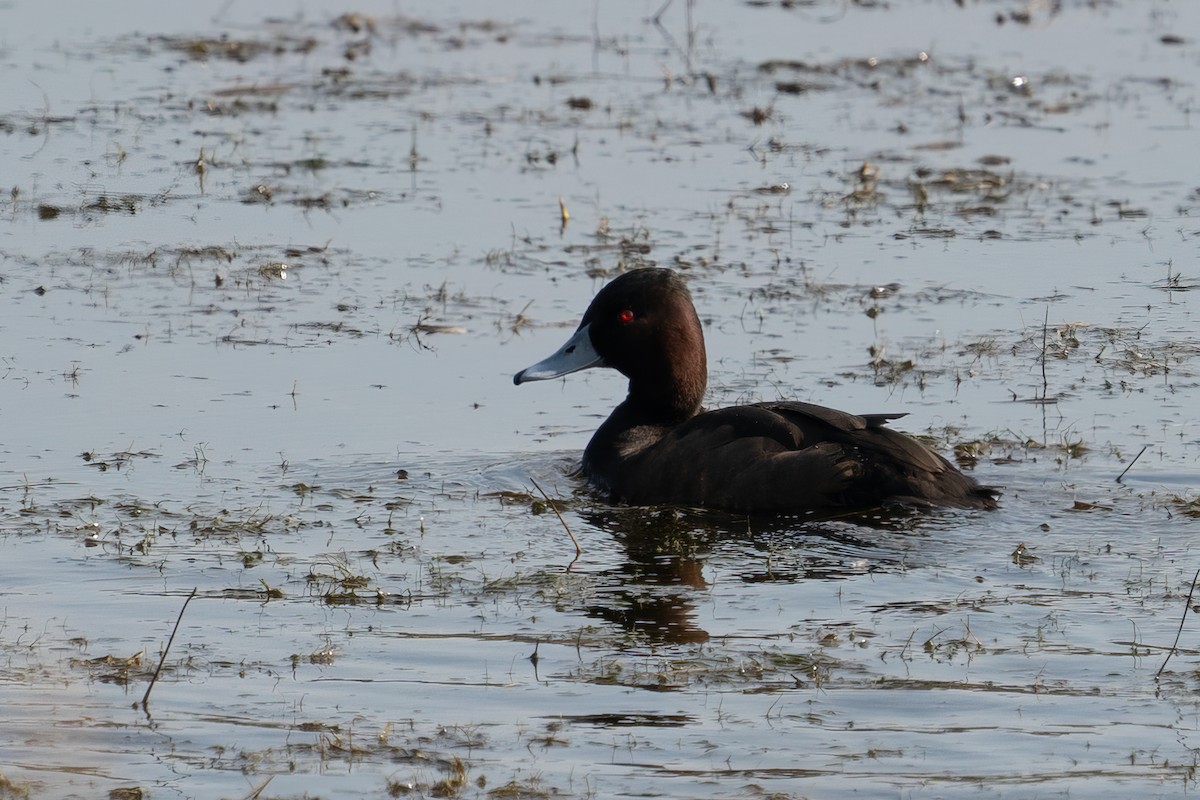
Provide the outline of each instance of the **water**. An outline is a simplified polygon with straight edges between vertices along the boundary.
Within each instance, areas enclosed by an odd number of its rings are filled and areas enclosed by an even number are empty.
[[[1165,2],[1033,6],[1026,20],[1005,4],[720,5],[650,4],[364,4],[355,18],[332,6],[86,7],[13,1],[0,8],[0,59],[9,75],[0,117],[0,699],[0,786],[12,796],[246,796],[268,781],[262,796],[912,796],[1177,796],[1196,787],[1195,632],[1190,617],[1162,674],[1198,566],[1191,551],[1197,481],[1194,130],[1197,10]],[[711,405],[788,396],[857,411],[910,411],[898,425],[975,459],[974,474],[1006,489],[1000,511],[815,522],[606,507],[570,476],[581,449],[625,389],[617,376],[594,371],[517,389],[510,376],[561,344],[607,273],[646,263],[685,270],[708,337]],[[142,701],[186,598],[194,591],[146,705]],[[555,497],[582,555],[532,485]]]

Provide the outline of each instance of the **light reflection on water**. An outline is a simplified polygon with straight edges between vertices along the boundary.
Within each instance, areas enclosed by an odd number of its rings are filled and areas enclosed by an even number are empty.
[[[496,9],[377,8],[374,34],[331,25],[341,8],[264,21],[258,9],[141,8],[137,35],[113,11],[45,24],[45,9],[17,2],[0,9],[1,58],[16,78],[0,115],[0,173],[6,176],[0,258],[0,776],[37,796],[84,796],[135,785],[157,796],[244,796],[270,777],[268,794],[483,796],[489,791],[723,797],[761,791],[828,797],[930,790],[946,795],[1169,796],[1194,788],[1195,715],[1190,626],[1162,679],[1154,678],[1179,625],[1191,579],[1196,448],[1193,188],[1179,171],[1192,152],[1184,77],[1196,70],[1196,44],[1168,38],[1196,21],[1192,6],[1069,6],[1026,25],[992,2],[952,11],[921,1],[886,8],[693,6],[694,48],[687,50],[685,3],[650,23],[660,4],[579,12],[565,3],[480,25]],[[832,520],[757,520],[673,510],[607,508],[572,476],[580,448],[625,388],[615,375],[581,374],[559,383],[514,389],[510,374],[557,348],[603,279],[586,275],[647,262],[687,270],[710,344],[711,405],[787,396],[859,411],[912,411],[898,426],[975,453],[979,479],[1006,489],[1000,511]],[[185,597],[197,587],[146,712],[138,706]],[[220,55],[226,42],[275,42],[269,56]],[[557,500],[583,554],[533,488],[533,478]],[[573,217],[560,232],[559,196]]]

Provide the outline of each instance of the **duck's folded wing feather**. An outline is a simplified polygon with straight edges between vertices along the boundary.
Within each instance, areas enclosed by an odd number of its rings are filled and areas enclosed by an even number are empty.
[[[861,470],[855,460],[847,458],[844,447],[815,433],[822,428],[866,427],[866,421],[848,414],[825,421],[815,417],[806,423],[802,412],[781,413],[767,404],[726,408],[704,413],[669,431],[654,444],[628,460],[610,487],[617,499],[634,504],[667,502],[685,505],[707,505],[731,509],[781,510],[832,506]]]
[[[886,427],[888,421],[906,416],[904,413],[855,415],[810,404],[790,402],[761,404],[786,419],[798,428],[809,432],[811,436],[831,435],[845,444],[861,448],[883,463],[890,459],[903,469],[941,474],[947,471],[956,471],[944,458],[915,439]],[[829,426],[829,430],[813,429],[815,419]]]
[[[957,472],[944,458],[913,439],[884,426],[888,420],[902,415],[855,415],[819,406],[796,402],[775,402],[727,408],[703,413],[675,428],[631,460],[611,487],[618,498],[631,503],[669,502],[686,505],[711,505],[729,509],[784,510],[800,508],[870,507],[888,499],[927,501],[934,498],[957,505],[977,506],[984,501],[971,495],[975,482]]]

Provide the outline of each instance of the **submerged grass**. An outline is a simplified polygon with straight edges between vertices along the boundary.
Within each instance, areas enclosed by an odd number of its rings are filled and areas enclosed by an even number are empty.
[[[33,796],[33,792],[36,787],[34,783],[30,781],[24,782],[15,782],[6,777],[3,773],[0,773],[0,797],[4,800],[27,800]]]

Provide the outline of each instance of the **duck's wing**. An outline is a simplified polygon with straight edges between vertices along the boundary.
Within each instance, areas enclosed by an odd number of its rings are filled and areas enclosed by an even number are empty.
[[[616,500],[636,504],[671,503],[681,505],[718,507],[730,510],[797,511],[835,507],[862,470],[835,439],[837,431],[867,427],[866,419],[818,407],[815,415],[805,415],[802,404],[759,404],[726,408],[702,413],[669,431],[650,446],[627,458],[608,486]],[[783,405],[796,408],[774,408]]]
[[[907,415],[902,413],[855,415],[811,404],[794,402],[761,403],[810,435],[810,441],[821,438],[822,432],[811,424],[815,419],[829,426],[830,438],[841,446],[847,458],[859,462],[861,469],[845,497],[849,505],[867,504],[872,505],[887,502],[972,508],[995,508],[998,491],[991,487],[982,486],[973,478],[964,474],[944,457],[916,439],[887,427],[885,423]]]
[[[868,508],[891,502],[983,507],[994,504],[994,492],[979,486],[936,453],[910,437],[887,428],[886,422],[903,414],[855,415],[816,405],[797,402],[774,402],[727,408],[700,414],[674,429],[629,462],[613,493],[627,502],[666,502],[719,507],[734,510],[792,511],[840,508]]]

